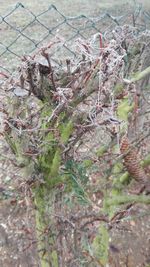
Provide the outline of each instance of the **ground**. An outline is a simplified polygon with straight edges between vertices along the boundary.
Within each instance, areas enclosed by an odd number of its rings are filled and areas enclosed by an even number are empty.
[[[36,13],[41,12],[51,4],[56,6],[60,11],[66,15],[76,16],[80,14],[91,15],[97,15],[100,11],[101,9],[106,10],[106,9],[125,4],[135,4],[134,1],[130,0],[113,0],[107,1],[103,0],[101,1],[93,0],[92,3],[88,0],[78,0],[74,1],[68,0],[61,0],[63,1],[55,0],[51,1],[47,0],[44,1],[40,0],[35,4],[35,1],[31,0],[22,0],[21,3]],[[3,15],[6,11],[11,9],[12,7],[16,5],[17,1],[13,0],[7,0],[7,2],[5,1],[1,1],[1,6],[0,10],[2,14]],[[146,7],[150,6],[149,5],[149,0],[140,0],[135,2],[141,3]]]

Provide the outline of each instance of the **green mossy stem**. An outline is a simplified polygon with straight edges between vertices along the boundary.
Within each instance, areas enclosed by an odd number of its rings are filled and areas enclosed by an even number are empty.
[[[45,250],[46,245],[43,239],[42,234],[46,228],[47,226],[46,222],[44,222],[45,205],[44,196],[43,197],[39,192],[36,192],[35,195],[35,199],[34,199],[36,207],[37,207],[35,214],[36,231],[37,239],[38,239],[37,248],[38,250],[40,263],[41,267],[48,267],[52,266],[50,264],[51,261],[53,267],[58,267],[58,258],[57,251],[52,251],[51,255],[50,252]],[[44,191],[43,190],[43,195],[44,195]],[[50,258],[50,261],[47,260]]]
[[[128,83],[128,84],[136,82],[142,79],[146,76],[150,74],[150,66],[148,67],[142,71],[138,73],[135,74],[133,78],[129,79],[124,79],[124,82]]]
[[[99,227],[99,229],[98,233],[94,239],[93,242],[92,247],[94,251],[94,256],[98,259],[101,264],[100,266],[106,266],[107,262],[108,264],[108,259],[109,243],[109,234],[107,229],[104,223],[101,223]]]
[[[51,177],[56,177],[58,176],[59,168],[61,164],[61,152],[59,148],[58,148],[55,153],[54,156],[51,166],[50,178]]]
[[[35,214],[36,233],[37,239],[38,241],[37,246],[39,258],[41,267],[50,267],[50,266],[46,260],[47,256],[46,253],[42,253],[44,252],[44,249],[45,245],[43,241],[42,242],[41,234],[44,230],[45,226],[43,222],[42,221],[42,215],[38,209],[36,209]],[[36,206],[39,206],[39,202],[38,204],[39,198],[34,197],[36,198],[34,200]]]
[[[67,122],[69,123],[63,125],[61,132],[61,142],[64,144],[66,144],[68,141],[70,137],[73,132],[73,128],[74,129],[72,121]]]
[[[112,206],[120,205],[124,204],[133,203],[131,202],[137,203],[150,204],[150,198],[149,196],[141,195],[116,195],[118,196],[114,196],[110,198],[105,199],[104,204],[104,205],[106,208]]]

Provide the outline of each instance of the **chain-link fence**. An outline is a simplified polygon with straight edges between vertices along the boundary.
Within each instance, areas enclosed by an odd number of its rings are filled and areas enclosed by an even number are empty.
[[[140,30],[145,30],[150,28],[150,12],[144,11],[141,5],[139,5],[134,8],[128,9],[118,16],[111,15],[110,13],[106,12],[98,17],[91,18],[84,15],[82,15],[75,17],[68,17],[63,14],[53,5],[49,6],[45,11],[36,15],[34,11],[30,10],[20,3],[18,3],[8,14],[0,14],[0,29],[1,33],[0,48],[0,69],[4,71],[12,72],[18,64],[22,55],[31,53],[41,46],[42,46],[48,43],[56,36],[60,36],[63,40],[61,43],[52,53],[57,58],[61,56],[63,57],[70,54],[75,56],[74,51],[70,48],[76,38],[82,38],[86,39],[99,31],[104,37],[108,34],[113,34],[112,30],[116,25],[119,26],[124,24],[128,24],[132,25]]]

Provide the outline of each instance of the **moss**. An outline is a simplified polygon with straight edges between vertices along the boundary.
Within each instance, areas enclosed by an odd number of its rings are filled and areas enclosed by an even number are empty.
[[[40,263],[41,263],[41,267],[49,267],[49,263],[47,261],[47,253],[44,253],[45,249],[45,245],[46,245],[44,241],[41,237],[41,233],[45,230],[46,224],[44,217],[45,213],[45,197],[44,199],[45,193],[45,188],[43,187],[37,188],[39,189],[34,190],[35,196],[34,200],[36,208],[35,214],[36,232],[38,241],[37,245],[39,253]]]
[[[122,205],[120,204],[125,204],[133,202],[146,204],[150,204],[150,198],[149,196],[141,195],[116,195],[118,196],[114,196],[110,198],[106,198],[105,201],[105,207],[113,206]]]
[[[21,140],[17,139],[16,141],[13,137],[9,136],[6,132],[5,137],[5,138],[10,147],[12,151],[15,155],[16,156],[16,160],[18,167],[24,167],[29,165],[30,161],[30,157],[28,156],[24,156],[23,154],[24,146],[23,148],[24,144],[24,141],[23,136]]]
[[[50,122],[48,122],[48,117],[49,119],[53,111],[53,109],[50,105],[50,107],[46,104],[45,104],[41,113],[40,117],[41,125],[41,129],[44,129],[45,130],[49,128],[50,126]]]
[[[42,267],[49,267],[49,263],[46,261],[47,255],[43,253],[44,251],[44,241],[43,243],[40,237],[42,231],[43,233],[44,229],[44,228],[41,223],[40,219],[41,217],[38,211],[36,211],[36,225],[37,233],[38,245],[37,245],[39,253],[40,265]]]
[[[122,174],[123,168],[123,164],[120,162],[119,162],[115,164],[113,169],[112,172],[112,179],[113,179],[111,195],[116,195],[121,193],[125,186],[125,185],[129,184],[130,180],[130,176],[129,176],[128,172],[126,172]]]
[[[104,224],[101,224],[99,228],[98,234],[97,235],[94,239],[92,247],[93,247],[93,251],[96,258],[98,259],[102,266],[105,266],[107,264],[108,260],[108,256],[109,242],[109,236],[108,231]]]
[[[148,154],[141,163],[142,166],[145,167],[149,166],[150,164],[150,154]]]
[[[73,125],[72,121],[67,122],[69,123],[63,125],[61,131],[61,142],[64,144],[66,144],[69,139],[69,138],[71,135],[73,131]]]
[[[61,154],[60,149],[56,149],[58,150],[56,151],[52,162],[50,176],[52,177],[56,177],[58,175],[59,169],[61,162]]]
[[[119,149],[119,144],[115,144],[114,146],[113,144],[112,151],[115,155],[116,154],[118,153]]]
[[[59,267],[58,260],[58,256],[56,251],[54,251],[56,250],[52,251],[51,255],[51,259],[53,266],[54,267]]]
[[[119,179],[121,184],[128,184],[130,181],[130,177],[128,172],[126,172],[120,176]]]
[[[55,140],[54,136],[52,132],[48,132],[50,133],[47,133],[45,137],[45,141],[49,142],[49,144],[51,144],[55,142]],[[46,145],[46,147],[47,147],[47,146]]]
[[[114,95],[115,97],[121,94],[122,93],[124,89],[123,84],[119,83],[117,83],[114,88]]]
[[[47,101],[44,102],[46,103],[42,105],[43,107],[41,114],[41,118],[44,118],[50,116],[52,113],[52,107],[47,104]]]
[[[43,173],[46,176],[50,174],[52,161],[53,157],[53,152],[54,151],[50,150],[44,154],[40,155],[38,159],[38,167],[39,171]]]
[[[108,148],[108,146],[106,145],[101,146],[96,152],[96,155],[99,157],[101,157],[107,152]]]
[[[85,160],[84,159],[83,164],[84,168],[89,168],[93,165],[93,161],[91,160],[87,160],[89,159]]]
[[[5,138],[13,153],[17,155],[18,151],[18,143],[16,140],[15,142],[13,138],[11,138],[11,136],[9,134],[5,133]]]
[[[56,176],[52,177],[49,176],[49,178],[48,176],[46,182],[47,188],[48,189],[50,190],[53,189],[59,185],[61,185],[64,181],[63,182],[63,177],[60,175],[59,174],[56,178]]]
[[[112,173],[113,174],[117,174],[121,173],[121,172],[123,169],[123,164],[120,162],[116,162],[116,163],[113,168]]]
[[[139,44],[136,44],[136,46],[135,44],[133,48],[129,50],[130,56],[135,56],[139,54],[140,54],[140,49],[141,51]]]
[[[123,120],[125,121],[129,120],[128,119],[129,112],[133,110],[134,104],[130,105],[129,104],[128,98],[126,97],[123,99],[122,100],[118,106],[117,110],[118,118]]]

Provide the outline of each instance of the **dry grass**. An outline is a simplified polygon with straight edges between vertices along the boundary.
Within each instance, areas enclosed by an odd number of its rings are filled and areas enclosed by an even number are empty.
[[[102,1],[92,0],[92,5],[90,0],[78,0],[74,1],[68,0],[54,0],[50,2],[47,0],[44,1],[40,0],[35,4],[35,1],[31,0],[22,0],[21,3],[26,7],[24,8],[20,7],[15,9],[16,4],[16,0],[8,0],[6,1],[2,1],[0,8],[0,14],[3,18],[10,12],[14,9],[14,12],[7,17],[6,16],[6,20],[12,27],[9,26],[4,22],[0,19],[0,32],[1,34],[0,41],[3,45],[0,44],[0,57],[1,63],[0,65],[7,69],[12,70],[16,69],[16,66],[20,60],[20,59],[13,54],[14,53],[20,56],[29,53],[36,48],[35,47],[34,43],[36,44],[44,39],[44,37],[48,35],[48,30],[43,27],[36,21],[34,23],[34,16],[30,14],[27,9],[31,10],[35,15],[40,14],[46,10],[47,10],[50,5],[51,4],[55,5],[60,12],[66,16],[78,16],[82,14],[86,15],[90,17],[96,17],[108,11],[112,14],[119,15],[124,13],[125,11],[130,12],[130,8],[133,6],[134,2],[133,0],[124,0],[122,1],[118,0]],[[46,13],[38,17],[39,21],[45,25],[48,29],[56,26],[65,19],[57,12],[53,8]],[[60,34],[67,39],[68,39],[76,34],[76,31],[72,30],[66,23],[57,27],[53,34]],[[74,21],[73,24],[77,29],[84,26],[86,23],[86,19],[78,19],[78,21]],[[96,32],[89,30],[84,31],[84,36],[86,37],[90,36]],[[51,35],[43,42],[39,43],[38,47],[44,44],[49,42],[51,39]],[[146,0],[141,3],[147,7],[149,6],[148,0]],[[23,31],[24,35],[30,38],[28,39],[20,35],[19,31]],[[5,47],[9,47],[11,54],[8,50],[7,52]],[[25,30],[25,28],[29,23],[29,25]],[[4,53],[1,57],[1,55],[4,51]]]
[[[51,1],[47,0],[43,1],[42,0],[36,1],[37,3],[35,4],[35,1],[31,0],[22,0],[21,3],[30,9],[34,10],[34,12],[40,12],[46,8],[51,4],[55,5],[60,10],[66,15],[71,15],[75,16],[83,13],[89,15],[95,15],[95,11],[96,13],[100,12],[101,7],[102,8],[104,9],[113,8],[117,6],[126,4],[130,4],[134,5],[134,1],[132,0],[112,0],[108,1],[102,0],[103,1],[92,0],[92,4],[90,0],[73,0],[75,1],[67,0],[60,0],[62,1],[56,0]],[[7,10],[12,8],[17,2],[16,0],[8,0],[6,1],[1,1],[0,14],[2,11],[2,14]],[[150,7],[150,4],[149,0],[141,0],[135,2],[141,3],[146,7]]]

